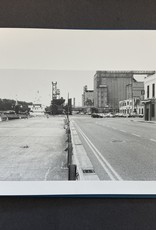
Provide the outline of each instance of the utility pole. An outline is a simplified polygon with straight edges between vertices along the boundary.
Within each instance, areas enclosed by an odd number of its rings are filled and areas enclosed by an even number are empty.
[[[67,104],[67,118],[69,122],[69,93],[68,91]]]

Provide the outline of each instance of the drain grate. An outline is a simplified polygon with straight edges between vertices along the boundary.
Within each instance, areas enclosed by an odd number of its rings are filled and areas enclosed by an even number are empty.
[[[20,148],[29,148],[29,146],[27,145],[22,145],[24,146],[20,146]]]
[[[83,173],[86,174],[90,174],[94,173],[95,175],[95,170],[93,169],[82,169]]]
[[[123,140],[114,139],[110,142],[123,142]]]

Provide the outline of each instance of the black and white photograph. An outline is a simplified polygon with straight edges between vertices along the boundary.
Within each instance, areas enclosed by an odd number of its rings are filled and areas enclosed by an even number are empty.
[[[36,191],[32,193],[38,194],[38,186],[51,189],[45,193],[52,194],[54,187],[60,193],[72,186],[71,194],[74,194],[78,187],[82,194],[87,186],[91,193],[104,193],[107,185],[111,194],[115,192],[115,187],[122,193],[122,188],[129,186],[133,189],[133,181],[136,188],[141,181],[141,186],[146,187],[151,182],[153,187],[156,187],[156,157],[155,153],[156,143],[156,69],[154,65],[153,55],[156,50],[155,41],[156,33],[131,31],[74,31],[22,29],[0,29],[0,57],[1,61],[0,68],[0,181],[3,187],[1,193],[10,186],[17,185],[17,191],[19,195],[18,187],[28,190],[36,186]]]

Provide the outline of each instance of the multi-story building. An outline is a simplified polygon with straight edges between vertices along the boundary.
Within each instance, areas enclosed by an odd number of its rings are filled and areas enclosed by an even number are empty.
[[[83,89],[82,100],[82,107],[90,107],[94,106],[94,91],[93,90],[89,90],[87,89],[87,85],[85,85]]]
[[[145,94],[145,98],[143,102],[144,103],[145,111],[145,120],[149,120],[150,121],[154,120],[155,122],[156,118],[156,74],[152,74],[154,75],[149,75],[146,77],[145,78],[144,82]]]
[[[28,106],[30,109],[30,114],[34,116],[39,116],[44,115],[45,110],[45,106],[44,106],[41,104],[34,103],[34,104]]]
[[[119,110],[121,113],[128,114],[137,113],[135,114],[143,115],[144,113],[144,106],[142,102],[142,101],[144,98],[144,82],[139,82],[133,81],[132,84],[127,85],[126,87],[127,95],[125,100],[119,102]]]
[[[127,87],[133,86],[132,85],[134,81],[135,81],[133,77],[133,72],[127,71],[97,71],[94,77],[94,106],[101,112],[118,112],[119,110],[119,101],[123,101],[123,100],[127,99]],[[132,98],[132,90],[129,90],[129,97]]]
[[[130,99],[124,100],[119,102],[119,112],[127,115],[135,113],[136,114],[140,115],[144,115],[144,106],[141,100],[140,102],[140,99],[136,99],[132,98],[134,99]]]

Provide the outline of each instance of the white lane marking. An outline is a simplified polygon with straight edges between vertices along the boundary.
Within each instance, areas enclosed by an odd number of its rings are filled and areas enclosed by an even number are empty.
[[[113,168],[110,164],[98,150],[94,145],[78,126],[76,123],[77,128],[87,143],[92,150],[95,155],[101,164],[104,169],[112,180],[116,180],[115,178],[116,176],[117,180],[123,180],[119,175]],[[100,155],[101,159],[99,157]]]
[[[140,135],[133,133],[131,134],[138,137],[142,137]]]
[[[112,128],[112,129],[117,130],[117,128],[113,127]]]
[[[126,133],[126,131],[124,130],[119,130],[122,132]]]
[[[156,142],[156,140],[154,139],[150,139],[151,141]]]
[[[47,171],[44,178],[44,181],[46,181],[50,172],[51,166],[50,166]]]

